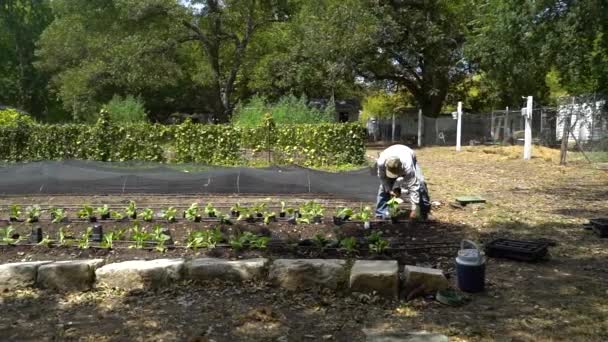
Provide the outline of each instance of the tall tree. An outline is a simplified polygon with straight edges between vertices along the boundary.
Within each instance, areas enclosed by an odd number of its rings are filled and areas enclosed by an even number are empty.
[[[47,111],[50,100],[46,85],[48,80],[46,76],[34,68],[33,63],[35,59],[35,43],[44,29],[53,20],[49,0],[5,0],[0,3],[0,104],[6,104],[18,107],[40,117]]]
[[[470,11],[465,0],[406,0],[402,1],[390,0],[379,0],[370,3],[369,8],[376,18],[374,41],[361,56],[361,73],[371,79],[389,80],[406,89],[413,96],[425,115],[435,115],[439,113],[451,85],[459,82],[466,73],[468,65],[464,59],[462,50],[466,31],[467,16]]]

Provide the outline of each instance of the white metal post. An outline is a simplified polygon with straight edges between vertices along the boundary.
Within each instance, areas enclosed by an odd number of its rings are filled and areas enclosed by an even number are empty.
[[[418,147],[421,147],[422,145],[422,119],[423,121],[422,113],[422,109],[419,109],[418,114],[418,138],[417,143]]]
[[[533,104],[533,96],[528,96],[527,100],[527,104],[525,116],[524,115],[525,121],[525,132],[524,153],[524,160],[530,160],[532,155],[532,126]]]
[[[461,151],[461,137],[462,109],[462,102],[458,101],[457,114],[457,132],[456,151]]]
[[[392,119],[392,142],[395,142],[395,115],[393,112]]]

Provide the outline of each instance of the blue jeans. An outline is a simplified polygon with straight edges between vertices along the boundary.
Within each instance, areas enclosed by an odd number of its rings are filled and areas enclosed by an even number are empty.
[[[376,212],[376,216],[381,216],[387,220],[390,216],[388,212],[388,208],[387,203],[391,196],[389,192],[385,192],[382,185],[380,185],[377,197]],[[419,197],[420,199],[418,205],[419,205],[422,219],[426,219],[431,209],[431,204],[426,183],[421,180],[419,190]]]

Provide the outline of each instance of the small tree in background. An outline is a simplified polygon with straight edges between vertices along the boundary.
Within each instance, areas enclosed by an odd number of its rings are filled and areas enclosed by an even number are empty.
[[[131,95],[127,95],[124,99],[120,95],[115,95],[103,108],[108,114],[111,122],[120,124],[121,123],[129,123],[148,122],[148,113],[146,112],[143,100],[139,97],[135,97]]]

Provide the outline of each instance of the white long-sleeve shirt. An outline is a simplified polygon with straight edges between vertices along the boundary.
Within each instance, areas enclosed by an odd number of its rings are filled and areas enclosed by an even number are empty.
[[[393,182],[393,186],[400,183],[401,187],[406,189],[413,209],[419,204],[420,198],[419,193],[420,183],[425,181],[419,166],[415,161],[416,157],[414,151],[405,145],[396,144],[389,147],[382,152],[377,160],[378,176],[381,180],[384,191],[388,192],[392,191],[391,178],[386,176],[386,168],[385,164],[387,160],[396,157],[401,161],[402,169],[397,173],[399,177]]]

